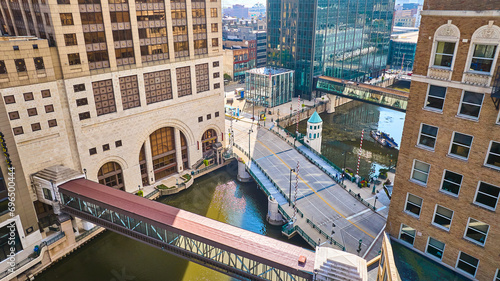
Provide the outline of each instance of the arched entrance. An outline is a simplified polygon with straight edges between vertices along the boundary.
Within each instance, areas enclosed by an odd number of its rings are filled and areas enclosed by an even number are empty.
[[[215,130],[213,129],[208,129],[203,133],[202,140],[202,152],[204,153],[212,149],[212,145],[217,142],[217,134]]]
[[[152,165],[155,181],[166,177],[174,173],[178,172],[178,168],[188,166],[188,159],[187,142],[184,134],[180,131],[178,131],[180,142],[176,143],[176,137],[175,139],[176,130],[172,127],[166,127],[158,129],[149,136],[151,152],[151,159],[147,154],[145,145],[142,146],[139,156],[139,161],[143,186],[149,184],[148,170],[147,166]]]
[[[101,167],[98,172],[98,181],[99,183],[116,189],[125,190],[124,187],[122,169],[120,165],[118,163],[114,162],[108,162]]]

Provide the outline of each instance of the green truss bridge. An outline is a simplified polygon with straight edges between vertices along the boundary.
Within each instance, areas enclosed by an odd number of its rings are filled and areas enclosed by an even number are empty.
[[[409,93],[392,89],[346,80],[324,76],[315,77],[314,88],[315,92],[330,94],[377,105],[406,113],[407,104],[408,104]]]

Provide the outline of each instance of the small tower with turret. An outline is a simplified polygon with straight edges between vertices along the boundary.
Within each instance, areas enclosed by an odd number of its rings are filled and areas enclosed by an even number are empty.
[[[322,131],[322,126],[323,122],[321,118],[317,112],[315,111],[309,119],[308,118],[307,125],[307,134],[305,138],[306,143],[313,149],[317,151],[319,153],[321,153]]]

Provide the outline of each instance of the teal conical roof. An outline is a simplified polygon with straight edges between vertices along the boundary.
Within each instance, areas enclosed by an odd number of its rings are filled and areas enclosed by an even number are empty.
[[[308,123],[321,123],[322,121],[322,120],[318,113],[315,111],[312,115],[308,120]]]

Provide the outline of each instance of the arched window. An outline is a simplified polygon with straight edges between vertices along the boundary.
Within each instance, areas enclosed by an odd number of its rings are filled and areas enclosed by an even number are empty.
[[[217,142],[217,134],[215,130],[211,129],[210,129],[206,131],[205,131],[202,137],[202,151],[203,153],[211,149],[213,144]]]
[[[434,39],[432,53],[429,64],[432,68],[430,70],[429,77],[437,76],[441,79],[448,80],[451,78],[451,71],[453,68],[455,60],[456,52],[458,48],[458,44],[460,37],[460,31],[457,26],[453,25],[450,20],[447,24],[440,26],[436,31],[434,35]],[[435,71],[436,67],[438,69],[444,69],[441,71]]]
[[[99,183],[117,189],[124,190],[124,187],[122,171],[121,167],[118,163],[114,162],[108,162],[101,167],[98,172],[98,179]]]
[[[310,132],[309,134],[309,138],[311,139],[312,138],[312,134]]]
[[[490,21],[490,24],[481,27],[476,30],[472,36],[471,41],[465,72],[469,72],[487,75],[490,75],[494,70],[495,64],[497,59],[500,40],[500,27],[493,25],[493,21]]]
[[[153,168],[156,180],[169,176],[177,171],[176,155],[175,142],[174,132],[174,128],[170,127],[165,127],[155,131],[150,135],[151,151],[152,156]]]

